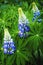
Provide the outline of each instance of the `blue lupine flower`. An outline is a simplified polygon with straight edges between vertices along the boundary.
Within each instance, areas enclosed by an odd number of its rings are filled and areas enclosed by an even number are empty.
[[[34,21],[36,18],[37,17],[33,17],[32,21]]]
[[[32,22],[33,21],[39,16],[40,16],[40,12],[35,12],[33,16]],[[41,21],[41,20],[40,18],[38,21],[38,23],[40,19],[40,23]]]
[[[16,49],[15,45],[14,44],[13,39],[11,39],[11,37],[7,29],[5,29],[4,32],[4,43],[3,47],[5,55],[6,54],[13,54]]]
[[[29,32],[30,31],[30,27],[26,25],[25,24],[25,28],[24,26],[26,32]]]
[[[19,36],[22,38],[24,35],[24,33],[20,31],[19,32]]]
[[[20,29],[23,28],[23,24],[19,24],[19,26],[18,26]]]
[[[42,20],[43,19],[38,19],[38,22],[41,22]]]
[[[25,27],[19,24],[19,27],[18,27],[20,31],[24,33],[24,28],[22,27]]]
[[[40,12],[35,12],[34,15],[34,17],[40,16]]]
[[[15,52],[13,51],[9,51],[8,54],[13,54]]]
[[[25,33],[22,33],[20,30],[19,35],[21,38],[26,37],[29,35]]]
[[[33,4],[33,8],[32,9],[33,13],[33,17],[32,21],[34,21],[39,15],[40,17],[40,12],[38,8],[35,3],[36,2],[31,3]]]
[[[4,48],[8,49],[8,45],[6,44],[4,44],[3,48]]]
[[[18,9],[19,15],[19,25],[18,23],[19,35],[21,37],[25,37],[27,35],[26,32],[29,32],[30,28],[29,29],[28,22],[29,24],[28,20],[24,14],[21,8]]]
[[[39,11],[35,13],[37,15],[35,16],[40,16],[40,11]]]
[[[6,55],[8,50],[5,48],[4,49],[4,52]]]

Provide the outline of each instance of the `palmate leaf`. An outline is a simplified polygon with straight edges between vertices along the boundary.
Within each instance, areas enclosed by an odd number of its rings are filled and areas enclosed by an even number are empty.
[[[17,55],[16,60],[16,64],[19,65],[20,65],[20,60],[19,55]]]
[[[15,53],[12,55],[7,55],[6,64],[6,65],[10,65],[8,64],[12,65],[14,63],[15,57]]]
[[[42,28],[43,30],[42,24],[37,22],[32,22],[35,24],[30,23],[30,30],[29,35],[30,35],[28,39],[29,41],[28,40],[29,44],[29,48],[31,48],[31,51],[32,49],[37,50],[38,47],[41,41],[41,44],[43,42],[43,37]],[[41,40],[41,39],[42,39],[42,40]]]
[[[27,43],[25,41],[27,40],[25,38],[21,38],[17,36],[15,40],[17,40],[16,43],[16,48],[17,46],[16,51],[16,59],[15,57],[17,65],[23,65],[24,64],[25,65],[25,61],[29,61],[28,56],[29,53],[27,49],[26,51],[26,47]],[[24,62],[23,63],[23,61],[24,61]]]
[[[36,41],[32,35],[29,39],[28,44],[28,48],[31,53],[33,49],[34,51],[37,50],[39,44],[37,40]]]
[[[17,63],[16,61],[17,65],[20,64],[18,65],[23,65],[24,64],[25,65],[25,60],[29,61],[28,60],[28,58],[26,57],[27,56],[22,53],[20,53],[22,52],[18,50],[17,53],[17,58],[16,56]],[[18,63],[18,61],[19,61],[19,62]],[[23,63],[23,61],[24,61],[24,62]]]

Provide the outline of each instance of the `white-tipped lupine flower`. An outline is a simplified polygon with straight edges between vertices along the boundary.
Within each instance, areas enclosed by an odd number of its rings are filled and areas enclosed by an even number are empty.
[[[18,13],[19,13],[19,20],[18,20],[19,25],[18,25],[19,31],[20,31],[19,34],[20,37],[24,37],[24,35],[26,32],[29,32],[29,29],[30,29],[28,25],[29,22],[22,10],[22,8],[20,8],[18,9]],[[21,33],[20,33],[21,32]]]
[[[4,40],[6,40],[6,41],[11,39],[11,35],[9,34],[8,29],[4,29]]]
[[[18,8],[19,18],[19,23],[29,23],[28,20],[22,10],[22,8]]]
[[[32,4],[33,8],[32,6],[33,16],[33,20],[31,21],[34,21],[39,15],[40,17],[40,11],[36,5],[34,1]],[[40,20],[42,19],[38,19],[38,22],[42,21]]]
[[[16,49],[14,43],[12,38],[11,40],[11,35],[9,34],[8,29],[4,29],[4,42],[3,47],[5,55],[6,54],[13,54],[15,50]]]
[[[34,1],[32,4],[33,8],[32,6],[33,13],[38,12],[39,12],[39,10]]]

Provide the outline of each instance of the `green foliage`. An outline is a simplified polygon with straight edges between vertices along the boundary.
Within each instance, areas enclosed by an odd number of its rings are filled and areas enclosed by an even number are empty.
[[[20,38],[18,35],[18,10],[19,6],[18,5],[14,6],[14,5],[5,4],[0,6],[0,16],[1,14],[0,19],[0,65],[26,65],[27,64],[28,65],[27,62],[31,64],[32,65],[33,64],[34,65],[38,65],[38,60],[37,62],[38,59],[43,60],[43,59],[39,58],[42,57],[43,57],[43,19],[42,22],[38,23],[37,20],[34,22],[32,22],[32,19],[33,15],[31,11],[29,10],[27,2],[26,3],[26,4],[23,3],[22,7],[24,12],[30,23],[29,24],[30,28],[30,32],[28,34],[30,35],[26,38]],[[8,28],[9,32],[10,32],[11,36],[13,39],[15,43],[16,49],[15,53],[12,55],[4,54],[2,49],[1,49],[3,45],[3,39],[4,35],[3,37],[4,33],[4,28]],[[42,9],[41,12],[43,15]]]

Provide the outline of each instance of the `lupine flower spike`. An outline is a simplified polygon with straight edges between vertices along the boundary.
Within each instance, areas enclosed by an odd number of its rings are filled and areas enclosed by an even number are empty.
[[[5,30],[4,28],[4,41],[3,45],[4,53],[7,54],[13,54],[15,50],[16,49],[12,38],[11,37],[11,36],[6,28]]]
[[[19,17],[18,24],[19,22],[18,27],[19,31],[19,35],[22,39],[22,37],[26,37],[27,36],[30,29],[28,25],[29,22],[22,10],[21,8],[18,9]]]
[[[39,15],[40,17],[40,12],[38,8],[35,3],[35,2],[32,3],[33,9],[32,7],[33,15],[33,20],[31,21],[34,21]],[[38,22],[42,21],[40,20],[42,19],[38,19]]]

